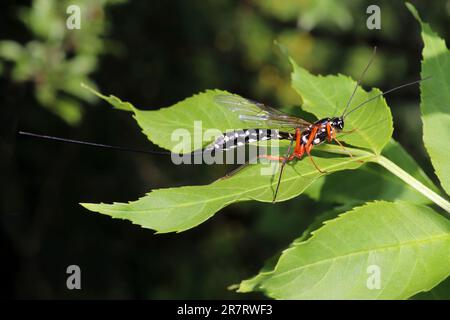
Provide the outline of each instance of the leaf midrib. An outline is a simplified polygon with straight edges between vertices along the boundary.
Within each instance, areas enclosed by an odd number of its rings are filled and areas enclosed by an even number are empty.
[[[448,238],[450,241],[450,234],[446,233],[441,235],[433,236],[429,238],[417,240],[411,240],[390,245],[381,246],[374,249],[368,249],[360,250],[337,256],[328,258],[298,267],[289,270],[272,276],[270,280],[289,274],[296,271],[325,263],[331,262],[340,259],[362,254],[366,254],[375,251],[379,251],[393,249],[399,249],[402,247],[407,246],[411,244],[413,246],[428,242],[437,241],[443,238],[443,239]],[[304,243],[300,245],[305,245],[308,243]],[[276,272],[276,269],[272,271],[272,272]],[[299,274],[296,278],[300,276]]]
[[[104,209],[110,212],[137,212],[135,213],[144,212],[162,210],[171,210],[175,208],[187,207],[191,206],[196,205],[201,202],[202,203],[207,203],[229,198],[233,198],[237,195],[242,194],[242,192],[237,192],[231,195],[230,194],[220,197],[211,198],[204,200],[193,202],[187,202],[180,204],[171,207],[167,206],[159,208],[153,208],[149,210],[142,209],[129,211],[117,209],[116,210],[112,209]],[[366,155],[368,156],[354,157],[351,161],[343,162],[326,167],[322,169],[330,169],[352,162],[356,160],[365,158],[372,157],[372,155]],[[283,182],[288,182],[292,180],[297,179],[300,177],[311,176],[309,175],[317,174],[317,171],[312,171],[300,176],[298,175],[289,177],[283,180]],[[268,187],[266,186],[259,185],[252,189],[245,188],[246,191],[257,191],[261,189],[265,189]],[[276,184],[274,181],[271,185],[272,186]],[[228,188],[226,187],[217,187],[220,188]]]

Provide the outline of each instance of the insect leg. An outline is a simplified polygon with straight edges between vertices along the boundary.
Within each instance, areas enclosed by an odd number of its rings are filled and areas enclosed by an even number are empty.
[[[336,138],[336,134],[333,134],[333,135],[332,139],[346,152],[348,153],[351,158],[353,158],[353,156],[351,152],[345,148],[343,144]],[[356,160],[359,162],[364,163],[364,161],[360,160]]]
[[[326,173],[328,172],[324,171],[321,169],[319,167],[315,162],[313,158],[310,153],[311,150],[313,146],[312,144],[305,146],[305,149],[312,163],[315,167],[320,173]]]
[[[300,151],[301,145],[302,147],[301,140],[302,136],[301,132],[299,128],[296,128],[295,133],[295,142],[296,142],[294,150],[294,154],[298,154]]]
[[[336,138],[336,135],[333,135],[332,139],[346,152],[348,153],[351,158],[353,158],[353,156],[350,151],[346,149],[342,143]]]
[[[282,161],[282,163],[278,180],[274,195],[272,202],[273,203],[275,203],[277,195],[279,189],[284,168],[287,162],[290,158],[290,154],[292,146],[294,141],[294,137],[293,137],[290,142],[286,155]]]
[[[331,142],[333,138],[331,129],[331,125],[330,122],[327,122],[326,126],[327,134],[327,138],[328,142]]]
[[[255,134],[251,131],[252,129],[244,129],[240,137],[244,139],[243,141],[235,141],[238,137],[234,131],[233,132],[225,133],[209,146],[209,150],[216,148],[219,149],[220,147],[222,152],[236,147],[242,146],[246,144],[260,140],[265,140],[286,139],[291,136],[290,134],[276,130],[268,129],[266,130],[254,129],[259,134]],[[250,163],[252,163],[257,159],[263,158],[267,159],[271,161],[284,161],[284,157],[268,155],[259,155],[250,159],[240,166],[228,173],[221,179],[225,179],[230,177],[237,173]]]
[[[246,167],[248,164],[252,162],[256,159],[264,158],[272,161],[277,161],[282,162],[286,160],[287,161],[289,161],[293,159],[293,157],[289,157],[287,158],[278,156],[266,155],[258,155],[258,156],[247,161],[243,164],[235,169],[226,174],[224,177],[220,178],[221,179],[226,179],[236,174]]]
[[[352,133],[358,130],[359,129],[355,128],[354,129],[346,131],[341,131],[338,133],[342,133],[347,134]]]

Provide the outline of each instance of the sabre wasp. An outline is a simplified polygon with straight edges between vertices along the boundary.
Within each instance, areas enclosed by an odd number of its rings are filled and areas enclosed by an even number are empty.
[[[287,162],[302,159],[306,152],[311,162],[320,173],[326,173],[316,163],[311,155],[311,151],[315,146],[326,142],[330,142],[334,141],[352,157],[352,155],[336,137],[336,133],[345,133],[344,128],[345,118],[355,111],[372,101],[391,92],[410,85],[418,83],[429,78],[429,77],[398,86],[368,99],[350,110],[348,110],[352,100],[365,74],[369,68],[374,58],[376,51],[375,47],[371,58],[356,84],[352,93],[341,115],[323,118],[311,123],[298,117],[292,116],[258,102],[247,99],[234,95],[219,95],[215,97],[216,103],[238,114],[240,119],[245,122],[251,124],[253,128],[264,124],[264,127],[278,127],[279,129],[267,129],[263,130],[259,129],[254,130],[244,129],[242,133],[245,143],[249,143],[262,140],[289,140],[290,142],[285,156],[263,155],[258,155],[257,158],[264,158],[273,161],[277,161],[281,162],[281,166],[275,191],[272,202],[275,202],[279,190],[284,168]],[[224,151],[236,146],[233,140],[241,137],[232,132],[223,134],[207,148]],[[223,178],[229,177],[239,171],[248,164],[248,162],[230,173]],[[355,131],[353,130],[346,132],[349,133]],[[279,130],[284,128],[286,131]]]
[[[348,111],[351,102],[365,74],[373,61],[376,51],[375,47],[371,58],[358,80],[342,114],[338,117],[334,116],[321,119],[311,123],[298,117],[287,114],[259,102],[244,98],[236,95],[228,94],[217,95],[214,99],[216,103],[237,114],[242,121],[249,123],[253,129],[244,129],[239,133],[235,131],[226,132],[218,137],[210,144],[201,150],[192,151],[191,155],[200,152],[208,151],[215,153],[224,151],[253,142],[272,140],[289,140],[289,145],[285,156],[259,155],[258,158],[263,158],[273,161],[278,161],[282,163],[272,202],[275,202],[279,189],[284,168],[287,162],[302,159],[306,152],[311,162],[319,172],[326,173],[316,163],[311,155],[311,150],[317,145],[334,141],[352,157],[351,153],[346,150],[344,146],[336,137],[336,133],[343,133],[345,118],[355,111],[372,101],[389,93],[407,86],[413,85],[430,78],[428,77],[398,86],[372,97]],[[38,138],[82,145],[157,155],[171,155],[171,152],[162,151],[142,150],[70,139],[21,131],[17,134]],[[230,177],[247,165],[245,164],[228,174],[224,178]],[[279,129],[258,129],[258,127],[276,127]]]

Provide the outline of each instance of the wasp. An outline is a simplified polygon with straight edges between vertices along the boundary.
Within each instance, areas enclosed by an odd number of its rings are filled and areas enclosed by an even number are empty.
[[[270,127],[278,127],[279,129],[242,129],[240,134],[233,132],[227,132],[217,138],[213,143],[206,147],[206,150],[216,151],[226,151],[235,147],[253,142],[272,140],[289,140],[290,142],[287,152],[284,156],[264,155],[258,155],[258,157],[281,162],[280,173],[272,202],[276,201],[284,168],[287,162],[295,160],[301,160],[306,154],[316,169],[321,173],[327,173],[316,164],[311,154],[311,150],[316,146],[326,142],[335,142],[352,157],[352,155],[337,138],[337,133],[350,133],[355,130],[344,131],[345,119],[352,113],[370,102],[395,90],[418,83],[426,78],[401,85],[370,98],[349,110],[353,98],[360,83],[371,64],[376,52],[375,47],[371,58],[361,75],[341,115],[324,118],[311,123],[303,119],[282,112],[262,103],[230,94],[222,94],[215,97],[216,103],[239,115],[239,119],[249,124],[254,128],[259,126]],[[226,175],[225,179],[234,174],[244,167],[247,163]]]

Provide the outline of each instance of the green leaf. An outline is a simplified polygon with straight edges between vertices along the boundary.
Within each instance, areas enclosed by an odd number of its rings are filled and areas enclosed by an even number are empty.
[[[291,247],[284,251],[272,272],[266,272],[259,283],[252,283],[253,288],[259,288],[271,297],[281,299],[406,299],[421,291],[428,291],[447,277],[450,273],[450,221],[428,208],[407,203],[378,201],[356,208],[341,215],[336,219],[328,221],[306,241],[295,241]],[[367,286],[368,280],[373,274],[369,266],[376,266],[380,272],[380,289]],[[244,285],[240,287],[240,291],[250,288]]]
[[[406,151],[398,142],[392,139],[390,141],[382,151],[382,155],[395,163],[402,164],[402,169],[429,188],[436,192],[439,192],[438,188],[435,186],[431,180],[413,158]]]
[[[200,93],[179,102],[172,106],[153,111],[140,110],[136,108],[129,102],[124,102],[118,98],[112,95],[108,96],[103,95],[86,86],[92,92],[108,102],[117,109],[133,112],[135,118],[142,130],[149,140],[163,148],[171,150],[182,142],[183,144],[180,148],[186,153],[204,146],[214,139],[214,135],[207,137],[204,136],[208,130],[215,130],[217,134],[235,129],[241,129],[248,128],[248,124],[241,121],[236,113],[231,112],[214,101],[214,97],[221,94],[229,94],[228,92],[220,90],[207,90],[206,92]],[[173,132],[184,132],[195,138],[191,140],[189,139],[180,141],[172,137]],[[199,143],[195,142],[196,137]]]
[[[114,218],[126,219],[143,227],[155,230],[159,233],[174,232],[180,232],[194,227],[208,219],[223,207],[235,202],[253,200],[271,202],[277,181],[277,176],[262,174],[261,169],[270,169],[262,164],[251,165],[244,169],[238,174],[226,179],[220,179],[208,185],[198,186],[190,186],[155,190],[139,200],[128,203],[100,204],[82,204],[86,209],[108,215]],[[278,196],[277,201],[287,200],[300,194],[321,175],[309,161],[295,161],[286,166]],[[320,167],[330,172],[335,170],[354,169],[362,164],[355,159],[369,160],[374,156],[367,153],[354,159],[348,157],[328,158],[318,158],[317,162]]]
[[[291,63],[293,67],[292,80],[292,87],[301,95],[303,102],[302,108],[306,111],[311,112],[319,118],[323,118],[341,115],[357,83],[348,77],[342,75],[332,76],[315,76],[311,74],[306,70],[300,67],[291,59]],[[342,135],[341,140],[351,145],[368,149],[378,155],[390,139],[393,131],[392,118],[390,111],[386,104],[384,98],[380,98],[368,103],[345,118],[345,131],[356,130],[350,134]],[[368,93],[359,86],[348,110],[350,110],[371,97],[381,93],[378,89],[374,89]]]
[[[264,263],[264,267],[260,270],[258,274],[251,278],[243,281],[239,284],[235,284],[231,286],[229,286],[228,290],[236,290],[243,293],[254,291],[259,291],[262,289],[258,286],[266,280],[264,279],[269,279],[277,263],[283,252],[279,252],[278,254],[273,256],[268,260]],[[340,212],[336,209],[334,210],[326,211],[315,218],[313,222],[303,233],[300,237],[296,239],[292,245],[306,240],[310,237],[312,232],[319,227],[327,220],[335,218]]]
[[[389,201],[398,200],[402,200],[417,204],[429,204],[431,201],[426,197],[391,173],[376,164],[368,163],[360,168],[360,170],[348,171],[342,171],[326,177],[325,182],[322,186],[320,194],[320,201],[334,202],[346,204],[352,203],[357,204],[372,200],[385,200]],[[403,169],[419,181],[429,188],[438,193],[438,190],[415,161],[402,147],[402,146],[392,139],[383,150],[382,154],[394,162],[401,164]]]
[[[267,175],[261,175],[262,165],[254,165],[229,179],[217,181],[209,185],[155,190],[139,200],[128,203],[100,204],[84,204],[89,210],[128,220],[147,228],[162,232],[180,232],[196,226],[206,220],[223,207],[235,202],[253,200],[268,202],[272,201],[275,187],[277,182],[278,172],[274,170]],[[131,111],[143,131],[151,141],[164,148],[172,149],[181,142],[171,138],[174,130],[182,130],[194,137],[205,134],[206,130],[215,129],[219,132],[235,129],[247,128],[248,124],[240,120],[238,115],[215,103],[214,97],[228,92],[217,90],[209,90],[186,99],[170,107],[154,111],[142,111],[114,96],[105,96],[91,89],[94,93],[118,109]],[[358,168],[362,164],[354,160],[374,161],[375,156],[387,142],[392,132],[391,115],[383,99],[377,99],[366,108],[362,108],[347,118],[348,129],[357,128],[351,135],[344,136],[342,140],[372,150],[372,152],[349,148],[356,158],[352,159],[347,156],[336,158],[317,158],[316,163],[327,172]],[[307,110],[321,117],[325,114],[330,115],[343,104],[350,95],[356,82],[342,76],[336,77],[327,77],[313,76],[294,65],[293,84],[303,96]],[[321,176],[308,160],[290,162],[283,174],[277,201],[287,200],[300,194]],[[368,93],[359,88],[354,99],[355,104],[363,101],[379,91]],[[185,140],[182,147],[184,152],[201,148],[205,143],[198,145],[193,141]],[[316,148],[313,152],[324,150],[343,150],[335,145],[323,145]],[[339,92],[330,94],[326,88],[327,82],[329,87],[339,87]],[[323,107],[323,95],[330,95],[326,99],[327,107]],[[318,93],[315,86],[324,87],[324,92]],[[201,127],[195,127],[196,121],[201,121]],[[360,121],[363,115],[365,120]]]
[[[22,57],[24,53],[24,49],[23,46],[18,43],[14,41],[8,40],[4,40],[0,41],[0,58],[11,61],[17,61]]]
[[[444,40],[439,37],[430,27],[427,23],[422,22],[419,15],[416,10],[411,4],[406,4],[411,12],[421,24],[424,47],[422,52],[423,58],[422,62],[421,77],[431,76],[431,79],[421,82],[421,106],[423,126],[423,133],[424,143],[430,157],[437,176],[440,180],[442,186],[449,195],[450,193],[450,163],[447,158],[450,153],[450,145],[448,141],[450,133],[450,52],[447,47]]]
[[[117,97],[113,95],[106,96],[100,93],[91,87],[87,85],[84,83],[82,83],[81,86],[86,89],[90,91],[97,96],[111,104],[111,105],[117,109],[125,111],[133,111],[135,110],[134,106],[130,103],[128,102],[124,102],[120,99]]]
[[[429,291],[420,293],[411,298],[413,299],[420,300],[450,300],[450,277],[443,281],[438,285]]]

